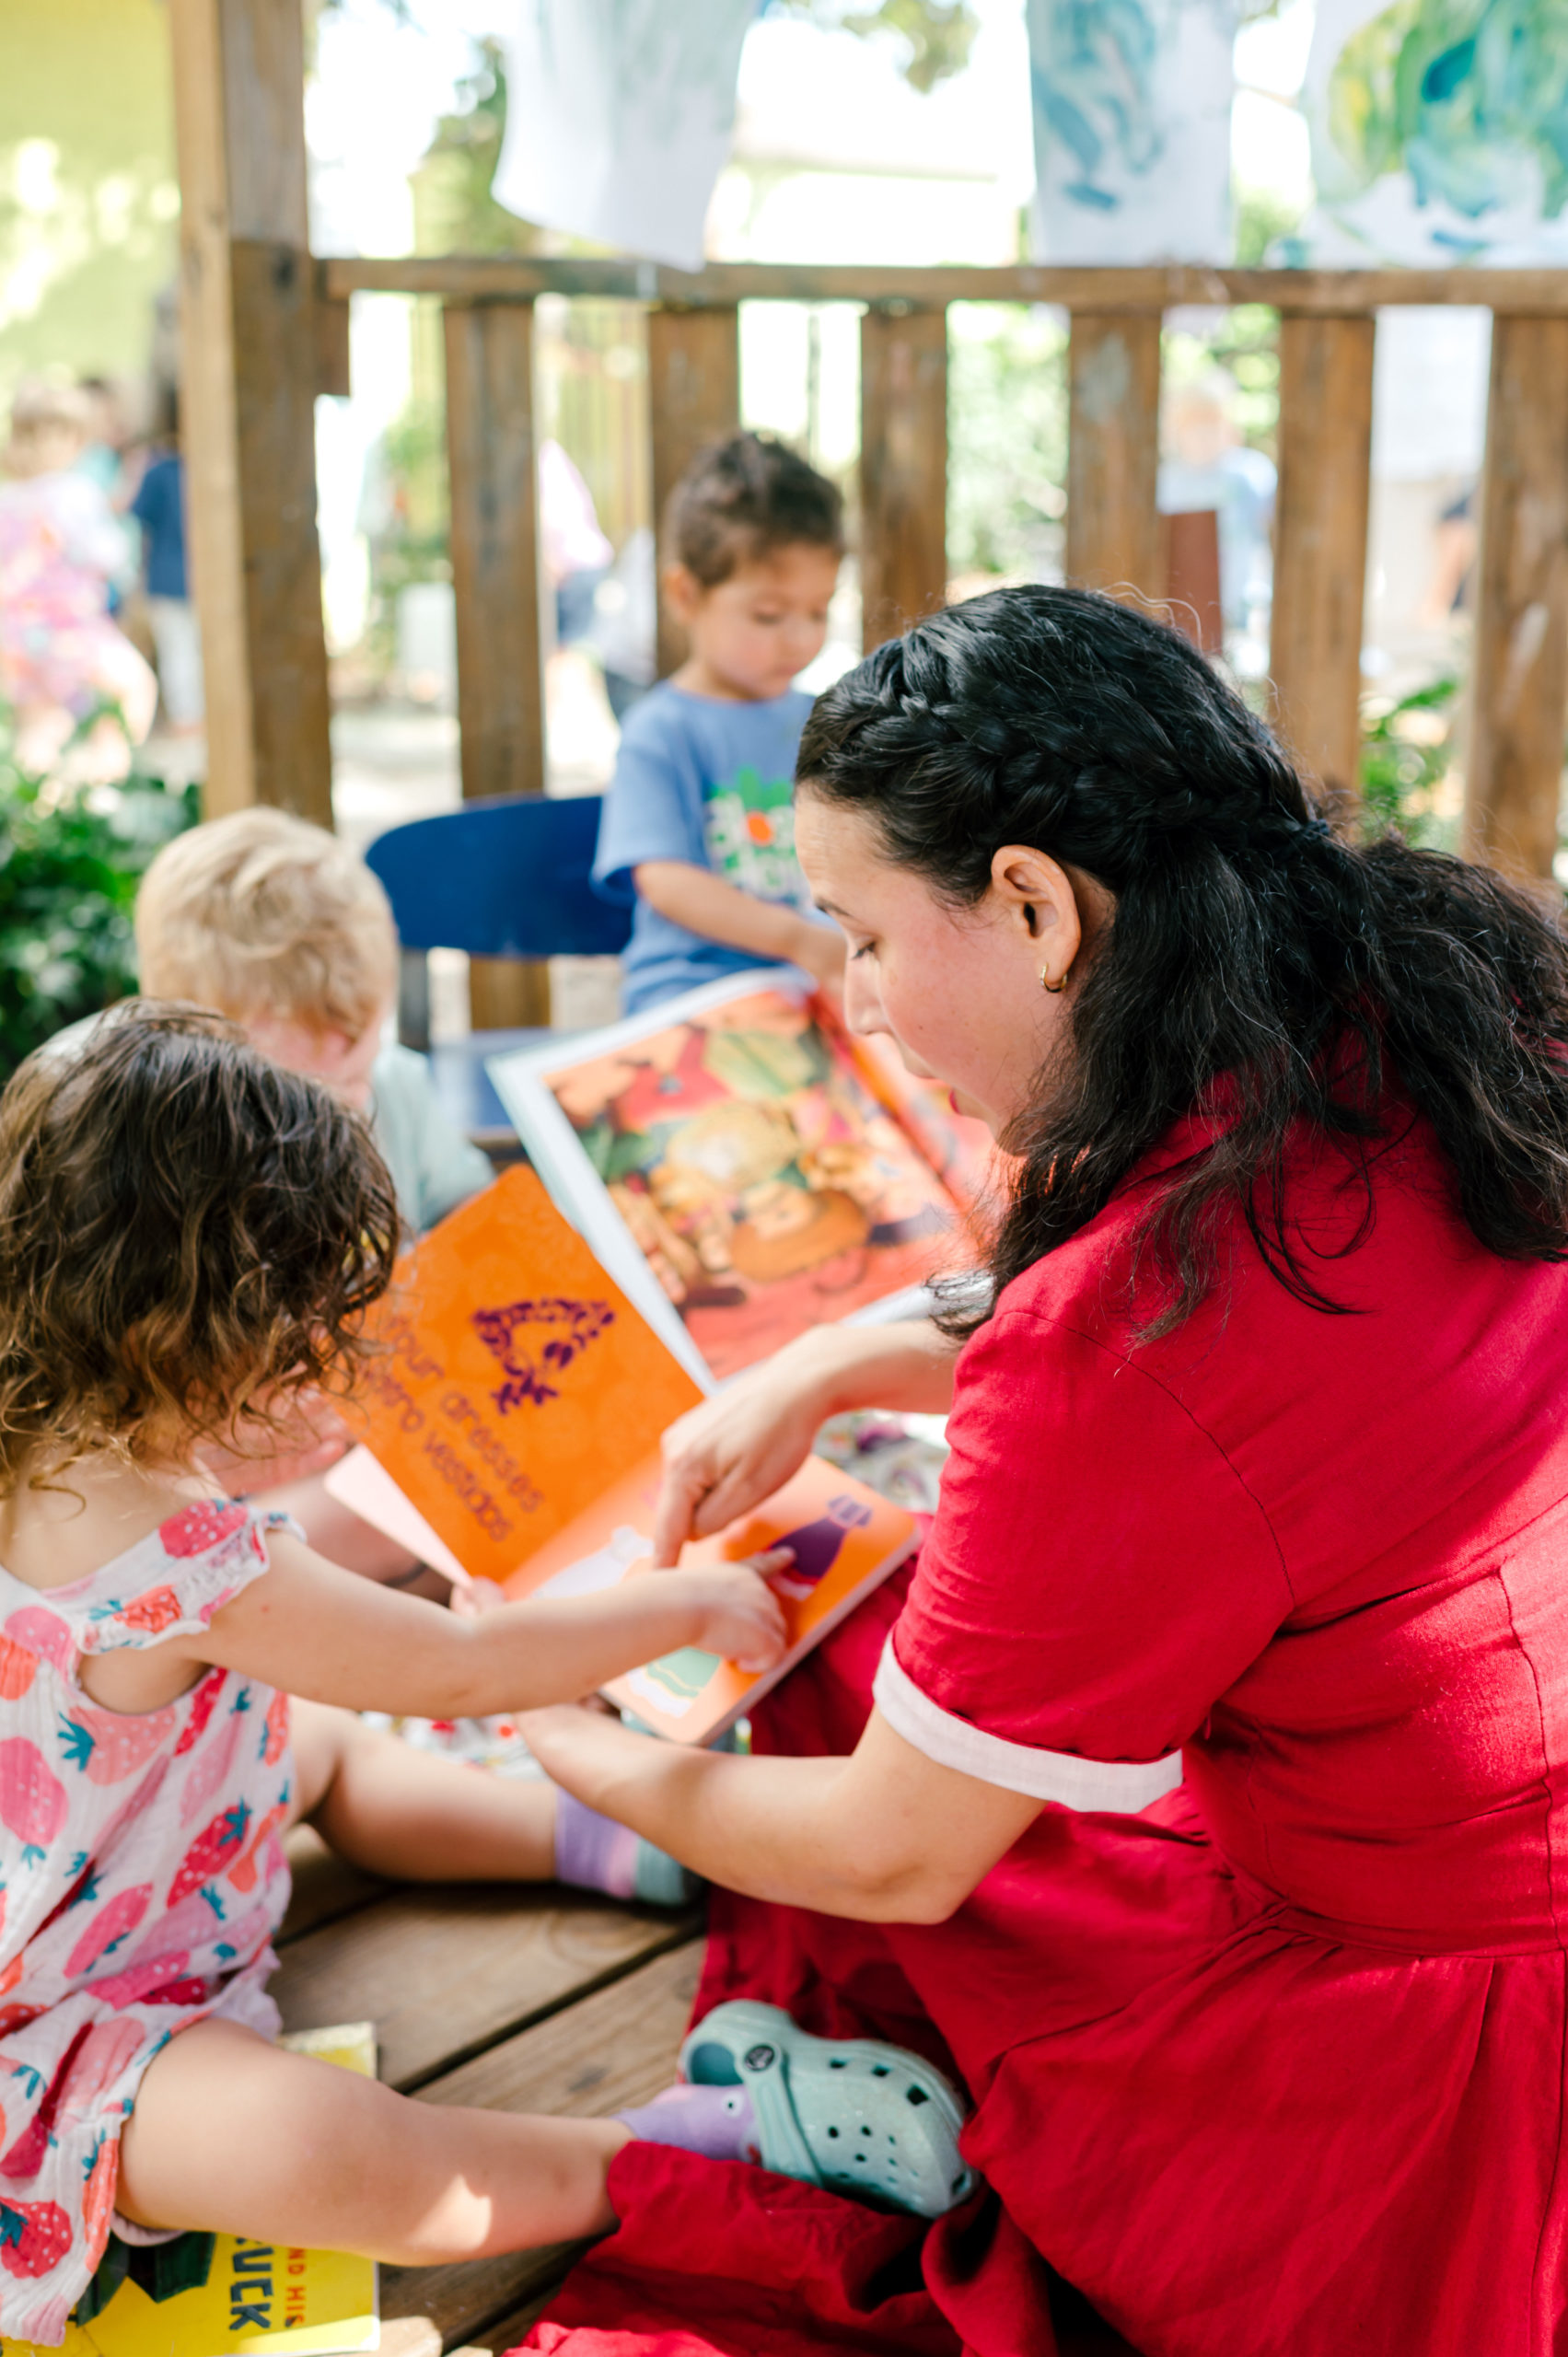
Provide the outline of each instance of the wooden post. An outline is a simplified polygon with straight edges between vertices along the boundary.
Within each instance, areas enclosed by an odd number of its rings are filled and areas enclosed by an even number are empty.
[[[1293,755],[1324,791],[1337,820],[1351,819],[1359,808],[1361,652],[1367,543],[1375,324],[1373,315],[1310,316],[1283,313],[1280,324],[1279,473],[1271,653],[1274,725]]]
[[[537,518],[531,302],[450,306],[444,311],[451,554],[456,613],[461,776],[464,798],[545,791],[545,753]],[[470,1007],[476,1030],[550,1023],[548,970],[543,964],[475,959],[470,967]]]
[[[946,309],[901,306],[866,308],[861,322],[861,563],[864,647],[868,651],[945,602],[947,575],[947,355]]]
[[[667,502],[676,484],[700,449],[737,430],[739,417],[738,308],[730,304],[691,308],[658,305],[649,310],[647,323],[652,460],[652,492],[656,535],[660,536],[660,563],[668,555],[662,545]],[[662,678],[678,667],[686,654],[684,635],[666,614],[661,598],[657,630],[657,671]]]
[[[1158,461],[1161,316],[1158,312],[1112,314],[1076,310],[1072,313],[1069,357],[1069,432],[1065,571],[1070,583],[1158,600],[1163,567],[1156,504]]]
[[[192,586],[202,628],[207,710],[207,809],[214,814],[265,801],[331,825],[330,713],[316,520],[314,407],[319,366],[313,275],[308,250],[301,0],[171,0],[172,52],[181,198],[181,395]]]
[[[1483,490],[1464,836],[1466,852],[1522,880],[1551,879],[1556,849],[1568,686],[1568,318],[1497,317],[1493,319],[1486,467]]]

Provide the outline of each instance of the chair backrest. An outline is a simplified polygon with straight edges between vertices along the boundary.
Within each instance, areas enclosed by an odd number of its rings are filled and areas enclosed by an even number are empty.
[[[551,798],[529,795],[475,801],[458,810],[397,826],[371,842],[365,858],[388,893],[400,938],[406,950],[458,949],[477,957],[537,960],[558,955],[606,955],[619,953],[630,937],[633,911],[600,900],[589,883],[601,804],[598,796]]]

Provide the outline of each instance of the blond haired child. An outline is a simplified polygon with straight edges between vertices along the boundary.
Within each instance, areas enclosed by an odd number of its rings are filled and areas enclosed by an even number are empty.
[[[214,1008],[235,1022],[250,1043],[285,1069],[321,1083],[366,1120],[393,1181],[405,1232],[422,1232],[488,1183],[494,1173],[485,1155],[454,1128],[436,1100],[425,1059],[384,1037],[396,996],[398,948],[389,908],[380,884],[362,860],[326,830],[275,808],[257,807],[203,823],[166,845],[150,865],[137,896],[135,931],[143,989],[148,996]],[[290,1514],[331,1560],[375,1579],[419,1583],[432,1595],[446,1585],[427,1578],[416,1557],[331,1497],[322,1476],[348,1444],[345,1430],[322,1405],[311,1443],[299,1456],[251,1472],[265,1484],[261,1503]]]
[[[623,960],[625,1010],[637,1013],[700,984],[766,961],[792,961],[830,989],[842,981],[843,944],[834,929],[818,922],[793,849],[793,782],[796,754],[811,698],[790,684],[820,650],[844,542],[838,490],[780,440],[743,432],[701,454],[673,491],[667,518],[663,598],[690,641],[687,662],[626,713],[615,775],[604,806],[594,873],[605,896],[634,905],[633,932]]]
[[[424,1059],[383,1037],[397,995],[398,949],[390,911],[380,884],[361,860],[327,831],[279,809],[257,807],[206,822],[163,847],[139,888],[134,923],[143,991],[146,995],[213,1007],[238,1022],[251,1043],[286,1069],[321,1081],[367,1119],[392,1177],[406,1226],[422,1232],[487,1183],[493,1174],[485,1155],[455,1130],[436,1101]]]
[[[780,1608],[752,1567],[647,1575],[607,1595],[510,1605],[470,1620],[348,1575],[313,1553],[286,1518],[214,1493],[196,1465],[203,1443],[241,1449],[263,1412],[275,1430],[302,1392],[346,1386],[365,1311],[388,1286],[400,1225],[390,1184],[364,1125],[324,1090],[254,1053],[221,1019],[132,1004],[104,1017],[73,1055],[30,1058],[0,1099],[0,1984],[1,2330],[9,2340],[56,2343],[101,2254],[113,2212],[132,2237],[195,2227],[358,2250],[406,2264],[470,2257],[600,2231],[610,2223],[603,2177],[625,2127],[433,2107],[270,2045],[278,2016],[265,1988],[289,1884],[279,1837],[306,1817],[344,1855],[399,1878],[537,1879],[552,1874],[565,1828],[551,1786],[488,1777],[373,1733],[352,1713],[485,1713],[581,1695],[610,1675],[687,1643],[765,1665],[784,1642]]]

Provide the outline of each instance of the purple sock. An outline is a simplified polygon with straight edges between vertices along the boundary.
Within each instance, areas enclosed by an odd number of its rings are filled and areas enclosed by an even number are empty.
[[[631,1898],[635,1893],[639,1837],[633,1832],[580,1803],[563,1790],[556,1790],[555,1869],[557,1880],[621,1898]]]
[[[761,2154],[755,2135],[755,2119],[749,2093],[744,2087],[676,2084],[645,2106],[614,2114],[639,2139],[699,2154],[714,2159],[760,2162]]]

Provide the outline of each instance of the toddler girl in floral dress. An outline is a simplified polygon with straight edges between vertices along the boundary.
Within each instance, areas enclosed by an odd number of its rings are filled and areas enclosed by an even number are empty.
[[[221,1019],[144,1004],[115,1011],[72,1056],[34,1056],[0,1101],[0,2333],[56,2345],[114,2227],[133,2240],[199,2227],[419,2263],[481,2256],[604,2230],[606,2165],[632,2131],[617,2120],[562,2120],[428,2106],[272,2044],[279,2018],[265,1988],[289,1884],[280,1837],[303,1817],[347,1857],[402,1879],[549,1877],[574,1850],[583,1882],[628,1838],[542,1783],[507,1781],[402,1746],[354,1716],[360,1708],[438,1717],[482,1715],[585,1694],[608,1677],[686,1643],[764,1666],[783,1645],[780,1608],[751,1566],[654,1575],[602,1596],[523,1602],[470,1620],[341,1571],[310,1551],[289,1519],[219,1497],[190,1469],[203,1446],[275,1447],[299,1394],[347,1386],[362,1315],[389,1283],[399,1227],[394,1193],[365,1126],[322,1089],[262,1060]]]

